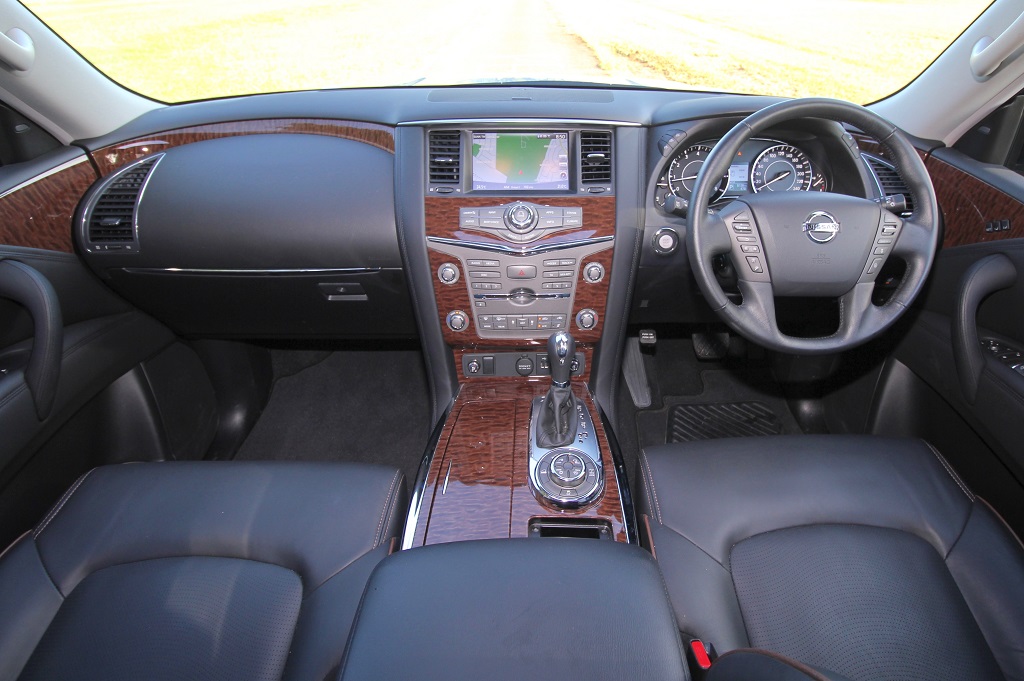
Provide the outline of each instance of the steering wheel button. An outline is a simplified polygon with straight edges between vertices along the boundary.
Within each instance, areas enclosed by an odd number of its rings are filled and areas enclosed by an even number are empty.
[[[888,245],[893,243],[893,239],[890,237],[883,237],[878,239],[876,243],[880,245]]]
[[[741,212],[733,217],[733,222],[749,222],[750,220],[749,215],[745,212]]]
[[[883,246],[879,246],[874,249],[873,254],[876,255],[885,255],[887,251],[887,249]]]
[[[757,273],[762,273],[763,269],[761,264],[759,258],[755,256],[747,256],[746,260],[752,272]]]
[[[742,243],[756,243],[756,237],[750,236],[738,236],[736,238],[737,242]]]
[[[876,274],[881,267],[884,258],[875,258],[868,267],[867,274]]]
[[[742,245],[741,248],[743,253],[760,253],[760,248],[756,245]]]
[[[892,236],[896,234],[897,228],[896,226],[882,226],[882,234],[885,236]]]
[[[751,229],[749,223],[745,223],[733,222],[732,225],[734,231],[738,233],[747,233],[751,232]]]

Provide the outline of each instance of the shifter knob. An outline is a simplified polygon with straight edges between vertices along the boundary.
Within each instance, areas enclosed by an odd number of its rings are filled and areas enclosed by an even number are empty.
[[[573,360],[575,356],[576,344],[572,335],[564,331],[560,331],[550,335],[547,346],[548,361],[552,382],[555,386],[566,387],[570,379]]]

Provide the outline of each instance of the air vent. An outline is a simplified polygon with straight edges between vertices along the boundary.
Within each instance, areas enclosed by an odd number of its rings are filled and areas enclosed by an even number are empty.
[[[906,200],[907,210],[902,215],[908,215],[914,211],[913,199],[908,187],[896,170],[893,164],[876,156],[864,153],[863,157],[868,163],[883,196],[891,196],[897,194],[902,194]]]
[[[592,185],[597,184],[610,185],[612,178],[612,139],[610,131],[580,131],[580,158],[581,180],[584,185]]]
[[[461,135],[459,131],[434,131],[429,134],[428,152],[429,160],[429,182],[433,185],[457,185],[460,181],[460,165]]]
[[[128,167],[119,172],[98,195],[88,213],[88,240],[94,251],[137,251],[135,227],[135,217],[138,200],[148,177],[162,155],[155,157]]]

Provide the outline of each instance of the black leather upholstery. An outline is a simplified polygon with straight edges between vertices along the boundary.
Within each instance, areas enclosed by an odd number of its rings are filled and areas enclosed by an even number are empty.
[[[402,679],[488,680],[503,679],[618,679],[667,681],[688,678],[678,632],[656,564],[647,553],[635,546],[595,540],[551,539],[518,539],[462,542],[418,548],[394,554],[380,564],[369,580],[346,657],[342,677],[343,681]]]
[[[993,512],[964,485],[938,453],[921,441],[845,436],[800,436],[725,440],[648,448],[640,457],[640,512],[650,516],[654,545],[682,630],[713,643],[721,651],[760,646],[852,679],[1024,678],[1024,548]]]
[[[324,679],[339,664],[362,589],[374,565],[387,554],[389,538],[399,535],[406,487],[402,473],[372,465],[230,462],[128,464],[95,469],[80,479],[35,529],[10,547],[0,560],[0,679],[95,678]]]

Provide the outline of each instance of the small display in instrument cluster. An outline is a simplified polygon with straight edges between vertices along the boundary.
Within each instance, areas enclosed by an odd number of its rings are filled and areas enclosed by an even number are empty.
[[[745,163],[730,165],[726,194],[746,194],[749,190],[749,165]]]

